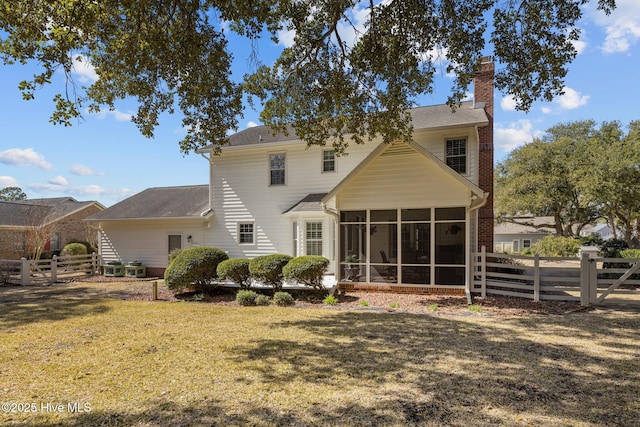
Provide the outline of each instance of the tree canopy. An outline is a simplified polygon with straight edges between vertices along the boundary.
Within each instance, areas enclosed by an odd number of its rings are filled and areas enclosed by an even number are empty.
[[[556,125],[548,130],[545,136],[512,151],[506,159],[497,165],[495,176],[495,204],[498,221],[508,221],[530,225],[526,220],[516,219],[523,214],[553,217],[552,221],[537,226],[555,228],[558,235],[571,236],[578,233],[584,225],[603,219],[621,230],[628,245],[632,247],[639,243],[640,233],[640,121],[630,122],[626,135],[620,122],[603,122],[598,128],[595,121],[589,120]]]
[[[211,0],[120,0],[89,1],[12,0],[0,4],[0,55],[5,63],[37,63],[42,71],[19,84],[24,98],[33,99],[38,88],[51,83],[57,69],[65,73],[67,85],[54,99],[53,123],[69,125],[86,110],[114,109],[120,99],[135,98],[139,105],[133,120],[145,136],[152,137],[161,113],[180,109],[187,134],[179,146],[185,154],[209,143],[224,143],[228,130],[236,128],[247,94],[264,105],[260,120],[278,130],[290,123],[301,138],[311,144],[333,144],[340,152],[347,146],[345,135],[352,135],[357,143],[381,134],[386,141],[410,138],[411,130],[407,112],[417,95],[431,92],[441,56],[446,58],[446,72],[455,75],[448,102],[453,108],[463,99],[483,56],[492,55],[500,65],[496,75],[496,88],[513,95],[520,110],[528,110],[536,99],[550,100],[561,92],[568,65],[577,54],[572,42],[580,37],[576,23],[582,16],[581,5],[597,2],[597,8],[608,15],[615,6],[615,0],[412,0],[381,1],[331,0],[258,0],[250,2]],[[229,74],[233,54],[228,46],[230,31],[254,41],[262,37],[277,38],[280,31],[294,31],[293,45],[284,48],[273,64],[261,65],[259,56],[243,80]],[[77,62],[89,62],[95,69],[98,79],[84,88],[73,80],[72,69]],[[354,18],[355,13],[367,15],[361,26]]]
[[[6,201],[23,200],[27,199],[27,196],[20,187],[6,187],[0,190],[0,201]]]

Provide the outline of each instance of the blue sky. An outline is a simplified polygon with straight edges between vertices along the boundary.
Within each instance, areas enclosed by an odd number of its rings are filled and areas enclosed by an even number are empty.
[[[85,114],[82,122],[70,127],[55,126],[49,123],[53,95],[63,89],[64,79],[62,75],[55,75],[53,86],[37,92],[35,101],[23,101],[17,86],[20,81],[31,76],[37,70],[26,66],[0,66],[0,182],[0,187],[20,186],[30,198],[70,196],[80,200],[96,200],[108,206],[149,187],[200,184],[208,183],[208,163],[198,154],[181,155],[177,143],[184,135],[179,116],[162,116],[153,140],[143,137],[130,119],[136,104],[124,102],[117,105],[117,110],[98,114]],[[551,102],[536,102],[529,113],[515,112],[511,98],[495,92],[495,159],[500,162],[511,150],[544,134],[545,130],[559,123],[590,119],[597,122],[618,120],[625,125],[640,118],[640,0],[618,0],[618,7],[609,18],[589,5],[579,26],[582,30],[581,40],[576,44],[579,54],[569,68],[564,95]],[[231,46],[235,54],[233,72],[240,76],[247,70],[249,55],[247,44],[231,38]],[[441,74],[435,93],[419,100],[420,106],[445,103],[451,83],[450,77]],[[278,49],[290,42],[292,34],[284,32],[280,34],[280,47],[267,40],[260,43],[259,53],[264,61],[269,61]],[[237,130],[259,124],[258,112],[247,108]],[[74,77],[81,83],[89,83],[96,75],[90,67],[78,66]],[[364,8],[359,8],[354,15],[354,22],[364,22]]]

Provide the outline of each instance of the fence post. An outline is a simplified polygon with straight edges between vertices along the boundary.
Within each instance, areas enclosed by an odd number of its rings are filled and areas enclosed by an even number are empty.
[[[533,295],[534,302],[539,302],[540,300],[540,256],[536,253],[534,256],[534,297]]]
[[[597,304],[598,302],[597,287],[598,283],[597,270],[597,263],[595,258],[589,258],[588,263],[588,267],[590,272],[589,275],[589,300],[590,304]]]
[[[24,257],[22,257],[21,260],[21,285],[25,286],[30,284],[30,261],[28,260]]]
[[[481,296],[486,298],[486,246],[483,245],[481,248],[481,258],[480,262],[481,272]]]
[[[91,274],[92,276],[96,275],[98,262],[97,254],[94,252],[92,252],[92,256],[91,263],[92,267],[91,268]]]
[[[591,272],[590,265],[589,254],[585,253],[582,253],[580,267],[580,300],[581,306],[587,306],[590,304],[591,284],[591,277],[590,279]]]
[[[58,264],[56,255],[55,254],[52,258],[51,265],[51,271],[50,284],[56,283],[57,281],[57,268]]]

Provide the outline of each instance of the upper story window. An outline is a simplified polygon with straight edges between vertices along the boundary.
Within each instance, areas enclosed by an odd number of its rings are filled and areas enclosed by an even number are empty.
[[[323,150],[322,165],[322,172],[334,172],[335,170],[335,151],[333,150]]]
[[[283,152],[278,154],[270,154],[270,185],[285,185],[285,170],[286,156]]]
[[[446,140],[445,160],[447,165],[460,174],[467,174],[467,138],[457,138],[455,139],[450,139]]]

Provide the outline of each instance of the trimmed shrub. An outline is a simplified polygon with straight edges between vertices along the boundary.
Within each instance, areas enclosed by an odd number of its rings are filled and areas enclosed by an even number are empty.
[[[202,246],[204,247],[195,247],[184,250],[174,259],[165,271],[164,277],[167,288],[175,293],[179,293],[189,288],[196,290],[204,290],[215,282],[217,278],[217,267],[220,262],[228,259],[227,253],[217,248]]]
[[[283,269],[292,258],[291,256],[282,254],[272,254],[270,255],[260,256],[255,258],[250,261],[249,266],[250,273],[253,278],[268,286],[273,287],[275,291],[281,290],[284,280],[283,273]]]
[[[68,255],[66,256],[80,255],[84,255],[88,254],[86,246],[81,243],[77,242],[73,242],[75,243],[70,243],[64,246],[64,247],[61,252],[61,256]]]
[[[570,237],[556,236],[550,235],[545,237],[531,246],[531,252],[534,254],[538,254],[545,257],[568,257],[577,255],[580,247],[580,242],[578,239]]]
[[[217,275],[220,280],[229,280],[240,286],[241,289],[246,289],[250,288],[251,282],[251,275],[249,269],[250,259],[230,259],[221,262],[217,267]]]
[[[98,253],[98,250],[92,246],[89,242],[80,240],[72,240],[67,243],[79,243],[85,246],[87,251],[86,253],[88,254],[95,253],[93,252]]]
[[[323,303],[326,305],[335,306],[338,302],[338,301],[336,297],[332,295],[329,295],[324,298]]]
[[[309,255],[293,258],[283,269],[283,275],[285,279],[295,281],[314,288],[315,289],[323,289],[322,279],[328,267],[329,261],[326,257]]]
[[[602,256],[605,258],[621,258],[621,251],[628,249],[628,245],[626,241],[622,239],[612,239],[607,241],[602,245],[601,250]]]
[[[266,306],[270,305],[271,301],[271,299],[269,296],[262,294],[258,294],[255,299],[255,304],[259,306]]]
[[[290,306],[294,304],[294,299],[291,294],[290,294],[286,292],[275,292],[273,298],[274,303],[279,306]]]
[[[256,302],[258,294],[256,292],[249,290],[241,290],[236,293],[236,301],[239,305],[244,306],[251,306],[256,305],[257,301]]]

